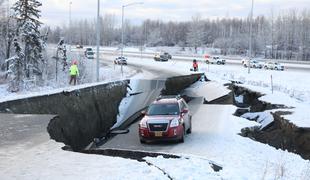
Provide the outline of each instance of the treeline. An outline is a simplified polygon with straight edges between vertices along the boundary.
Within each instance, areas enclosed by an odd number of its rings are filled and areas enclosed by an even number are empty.
[[[185,22],[166,22],[159,20],[146,20],[140,25],[134,25],[127,20],[125,22],[125,31],[124,42],[126,46],[169,46],[192,47],[195,49],[198,47],[219,48],[222,55],[248,55],[249,40],[250,18],[232,18],[210,19],[203,17],[195,16],[191,21]],[[269,16],[262,16],[254,17],[253,22],[253,56],[259,56],[267,58],[294,60],[310,60],[310,10],[306,9],[301,11],[291,9],[275,15],[271,12]],[[72,22],[70,27],[66,26],[52,27],[53,28],[46,27],[42,32],[49,30],[49,43],[58,43],[61,37],[64,37],[68,42],[72,42],[72,44],[95,45],[96,39],[96,20],[85,19]],[[101,37],[100,44],[106,46],[119,46],[121,41],[121,31],[119,18],[114,15],[106,15],[101,18]],[[0,39],[0,44],[7,44],[4,42],[7,37],[6,33],[0,29],[0,36],[3,35]],[[5,19],[0,28],[5,29]],[[0,54],[5,54],[4,50],[0,49]]]
[[[160,20],[145,20],[140,26],[132,25],[129,21],[125,21],[125,38],[124,43],[128,46],[169,46],[192,47],[196,49],[199,47],[219,48],[222,55],[247,55],[249,44],[249,36],[250,18],[237,18],[207,19],[197,16],[192,18],[192,21],[186,22],[164,22]],[[253,55],[268,58],[294,60],[310,60],[310,10],[299,11],[295,10],[287,10],[275,16],[271,11],[270,16],[258,16],[253,19]],[[51,30],[49,40],[53,43],[57,43],[60,37],[66,37],[72,39],[73,44],[95,45],[96,31],[96,20],[82,20],[73,22],[70,28],[66,27],[57,27]],[[118,18],[113,15],[105,15],[101,20],[101,45],[108,46],[116,46],[120,44],[121,40],[121,29],[118,22]]]

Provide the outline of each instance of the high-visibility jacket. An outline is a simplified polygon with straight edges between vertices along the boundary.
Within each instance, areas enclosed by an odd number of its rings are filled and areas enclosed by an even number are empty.
[[[71,65],[70,70],[70,75],[74,75],[79,76],[79,71],[77,65],[73,64],[75,65]]]

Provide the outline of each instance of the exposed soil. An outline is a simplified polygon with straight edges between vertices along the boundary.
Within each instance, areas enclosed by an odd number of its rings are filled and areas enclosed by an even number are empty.
[[[232,85],[231,88],[235,96],[243,95],[244,99],[243,103],[241,103],[234,101],[234,105],[240,108],[236,111],[235,115],[240,117],[242,115],[247,112],[262,112],[266,110],[281,109],[287,109],[287,111],[277,111],[272,114],[274,118],[274,122],[267,127],[260,131],[260,127],[251,127],[242,129],[240,135],[244,136],[263,143],[268,144],[278,149],[286,150],[294,153],[298,154],[305,159],[310,159],[310,128],[301,128],[291,123],[287,120],[280,116],[291,114],[292,107],[287,107],[283,105],[266,103],[259,100],[262,94],[255,92],[245,88]]]
[[[270,145],[278,149],[286,150],[300,155],[303,159],[310,159],[310,128],[302,128],[298,127],[282,117],[284,115],[292,114],[291,110],[294,107],[289,107],[279,104],[273,104],[261,101],[259,99],[263,94],[241,87],[234,83],[225,85],[233,91],[226,96],[222,97],[211,102],[203,102],[206,104],[232,104],[238,107],[234,115],[239,117],[248,112],[262,112],[268,110],[273,110],[280,109],[271,115],[274,117],[274,122],[267,127],[261,130],[259,126],[253,127],[249,127],[242,129],[240,135],[246,137],[250,138],[256,141]],[[238,96],[243,96],[243,102],[237,102],[234,97]],[[248,119],[252,121],[257,119]],[[287,111],[283,111],[283,109],[287,109]]]

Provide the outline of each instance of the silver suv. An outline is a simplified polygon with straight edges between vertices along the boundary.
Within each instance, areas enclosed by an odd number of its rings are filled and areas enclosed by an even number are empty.
[[[264,64],[264,68],[266,69],[277,70],[283,71],[284,70],[284,66],[277,62],[274,62],[270,61],[272,62],[267,62]]]

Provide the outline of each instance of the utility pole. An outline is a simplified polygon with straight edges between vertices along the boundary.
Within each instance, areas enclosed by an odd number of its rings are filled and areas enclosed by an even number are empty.
[[[250,17],[250,36],[249,49],[249,53],[248,68],[248,74],[250,74],[250,62],[252,58],[252,28],[253,28],[252,26],[253,22],[252,24],[253,18],[253,10],[254,0],[252,0],[251,10]]]
[[[124,10],[125,6],[123,4],[122,9],[122,28],[121,43],[121,58],[123,58],[123,54],[124,40]],[[123,77],[123,65],[121,62],[121,71]]]
[[[124,8],[130,6],[136,5],[143,4],[143,2],[136,2],[128,4],[122,6],[122,28],[121,43],[121,58],[123,58],[123,54],[124,42]],[[121,62],[121,72],[123,76],[123,65]]]
[[[69,51],[70,56],[71,54],[71,48],[72,41],[71,37],[72,39],[71,35],[71,31],[70,33],[71,29],[71,9],[72,3],[70,0],[69,5],[69,30],[68,34],[69,32],[68,37]]]
[[[122,25],[121,29],[122,27],[121,41],[121,57],[123,57],[123,53],[124,41],[124,10],[125,6],[123,4],[122,9],[122,22],[120,23],[122,23],[121,27]]]
[[[98,0],[97,9],[97,18],[96,33],[97,34],[96,37],[96,43],[97,47],[96,52],[96,81],[99,82],[99,55],[100,39],[100,0]]]

